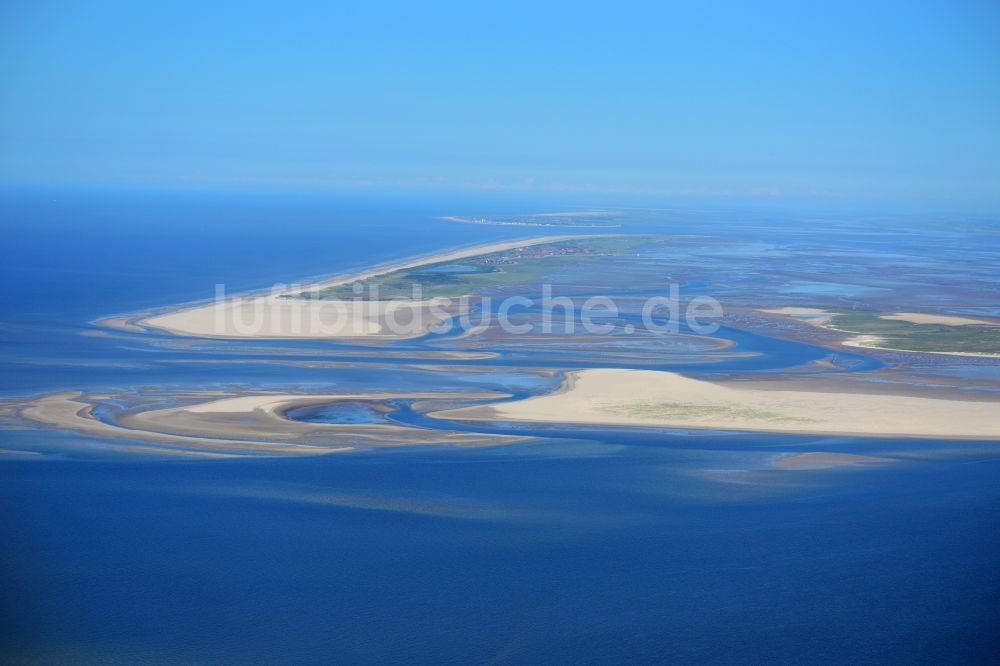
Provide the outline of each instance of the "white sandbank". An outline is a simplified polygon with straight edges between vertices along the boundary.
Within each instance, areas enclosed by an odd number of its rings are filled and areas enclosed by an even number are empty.
[[[451,419],[520,421],[635,426],[657,426],[729,430],[889,436],[1000,439],[1000,401],[968,401],[886,394],[857,394],[828,391],[804,391],[789,382],[708,382],[669,372],[615,369],[591,369],[570,373],[561,391],[524,400],[436,412],[432,416]]]
[[[909,322],[917,324],[939,324],[951,326],[978,325],[1000,326],[1000,322],[966,317],[962,316],[946,315],[926,313],[921,313],[899,312],[901,313],[885,314],[879,315],[879,319]]]
[[[366,337],[401,339],[422,335],[433,325],[455,314],[458,310],[442,308],[439,301],[337,301],[286,297],[300,294],[315,293],[327,288],[367,279],[396,271],[534,245],[595,236],[591,235],[553,235],[486,244],[409,259],[368,269],[362,272],[338,276],[306,286],[283,288],[262,296],[235,297],[208,304],[178,309],[141,320],[142,325],[184,336],[234,338],[289,338],[312,339]],[[398,327],[386,325],[389,316],[403,325]],[[417,317],[420,325],[408,326]]]

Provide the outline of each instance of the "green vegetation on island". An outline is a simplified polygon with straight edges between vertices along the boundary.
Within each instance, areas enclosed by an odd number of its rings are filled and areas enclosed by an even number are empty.
[[[1000,326],[968,324],[952,325],[908,322],[880,318],[882,313],[844,310],[827,310],[833,314],[824,325],[832,329],[863,335],[877,336],[880,340],[872,346],[883,348],[920,352],[930,352],[1000,354]]]
[[[623,256],[635,252],[640,246],[657,241],[657,236],[600,236],[532,245],[451,261],[435,263],[399,270],[351,283],[336,285],[314,292],[304,292],[298,297],[333,300],[348,300],[358,298],[381,300],[400,300],[438,298],[455,298],[493,288],[534,281],[563,268],[584,262],[595,261],[603,257]]]

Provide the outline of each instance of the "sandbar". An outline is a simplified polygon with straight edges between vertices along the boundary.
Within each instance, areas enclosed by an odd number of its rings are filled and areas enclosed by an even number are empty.
[[[926,313],[916,313],[902,312],[896,313],[879,315],[879,319],[909,322],[917,324],[939,324],[951,326],[977,325],[1000,326],[1000,322],[966,317],[962,316],[946,315]]]
[[[304,394],[269,393],[223,397],[206,392],[200,401],[175,407],[131,409],[118,414],[111,420],[98,418],[93,406],[116,396],[62,392],[29,399],[13,406],[14,413],[23,423],[55,427],[105,439],[128,440],[128,444],[104,443],[107,449],[139,453],[186,456],[200,454],[251,456],[319,455],[352,451],[361,448],[421,445],[488,446],[523,441],[523,437],[436,430],[393,423],[323,423],[294,420],[287,417],[289,411],[298,407],[347,401],[386,401],[398,398],[429,399],[495,399],[501,395],[494,392],[454,393],[445,392]]]
[[[1000,401],[957,400],[901,395],[802,390],[794,380],[750,383],[705,381],[670,372],[618,369],[589,369],[569,373],[561,389],[545,396],[435,412],[430,416],[449,419],[635,426],[651,426],[722,430],[973,439],[1000,439]]]

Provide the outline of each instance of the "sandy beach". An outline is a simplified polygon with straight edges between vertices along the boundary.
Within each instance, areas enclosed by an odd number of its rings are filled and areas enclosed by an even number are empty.
[[[952,438],[1000,438],[1000,402],[953,400],[890,394],[858,394],[829,391],[807,391],[792,382],[773,381],[756,383],[704,381],[669,372],[616,369],[591,369],[570,373],[562,388],[554,393],[524,400],[442,411],[431,416],[448,419],[516,421],[634,426],[656,426],[727,430],[856,435]]]
[[[951,326],[978,325],[1000,326],[1000,322],[993,320],[980,319],[961,316],[933,314],[929,313],[922,313],[900,312],[901,313],[883,314],[878,317],[881,319],[888,320],[901,321],[918,324],[939,324]]]
[[[400,270],[535,245],[593,236],[569,235],[552,235],[480,245],[412,258],[367,269],[361,272],[342,275],[307,285],[276,290],[265,295],[235,297],[207,304],[181,308],[134,322],[143,326],[183,336],[223,338],[316,339],[352,338],[406,339],[422,335],[433,325],[460,312],[456,307],[448,307],[440,300],[406,301],[334,301],[288,297],[293,295],[315,293],[327,288],[367,279]],[[387,322],[390,317],[409,331],[399,333]],[[120,318],[110,318],[117,323]]]

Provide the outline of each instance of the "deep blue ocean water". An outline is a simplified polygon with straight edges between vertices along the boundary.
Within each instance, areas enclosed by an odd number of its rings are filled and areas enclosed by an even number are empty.
[[[76,457],[0,461],[0,636],[4,661],[54,663],[903,663],[995,663],[1000,622],[1000,461],[969,444],[965,454],[863,470],[776,472],[756,464],[775,452],[814,450],[935,452],[946,443],[816,437],[561,429],[534,443],[487,449],[405,449],[311,458],[196,462]],[[217,282],[239,292],[457,245],[525,235],[524,229],[448,223],[437,215],[482,213],[483,201],[214,196],[37,194],[3,197],[2,312],[0,319],[0,395],[19,396],[65,389],[118,389],[142,385],[200,388],[241,384],[424,390],[489,386],[531,392],[553,384],[484,363],[481,375],[442,377],[403,368],[301,368],[249,362],[227,366],[172,363],[179,351],[81,335],[96,317],[210,297]],[[80,437],[69,433],[0,430],[2,441],[72,451]],[[791,366],[814,353],[806,346],[770,344],[747,334],[739,340],[770,353],[750,371],[785,353]],[[490,213],[524,212],[489,201]]]

